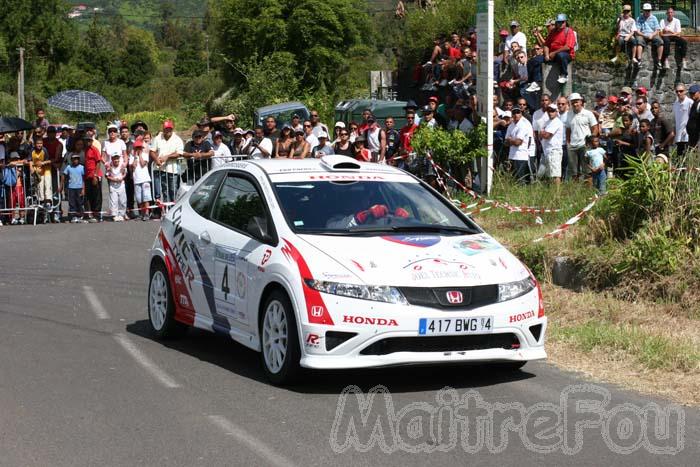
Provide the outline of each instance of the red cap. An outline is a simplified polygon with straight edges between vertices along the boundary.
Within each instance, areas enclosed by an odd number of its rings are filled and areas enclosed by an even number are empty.
[[[499,33],[500,36],[508,36],[509,34],[509,32],[507,30],[503,29],[501,29]]]
[[[637,94],[647,95],[648,93],[647,87],[641,86],[635,90]]]
[[[173,129],[174,127],[173,122],[170,120],[166,120],[163,124],[163,128],[166,129],[168,128]]]
[[[617,96],[611,95],[610,97],[609,95],[607,99],[609,103],[618,103],[618,99]]]
[[[133,146],[133,148],[137,148],[141,147],[142,149],[143,145],[143,142],[142,138],[138,138],[134,141]]]
[[[438,97],[434,96],[432,96],[428,98],[428,101],[432,101],[437,102],[439,101]]]

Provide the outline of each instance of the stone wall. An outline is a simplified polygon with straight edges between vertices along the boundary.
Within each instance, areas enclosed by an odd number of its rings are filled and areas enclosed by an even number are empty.
[[[621,56],[617,63],[583,63],[573,62],[569,77],[573,76],[572,85],[562,86],[555,82],[559,73],[557,67],[544,66],[545,89],[555,97],[561,94],[567,95],[571,92],[578,92],[583,95],[587,103],[587,108],[591,109],[595,101],[594,97],[596,90],[602,90],[609,94],[619,94],[620,89],[624,86],[636,87],[643,86],[649,90],[649,101],[657,100],[662,103],[662,108],[670,115],[675,97],[674,87],[675,83],[684,83],[687,87],[694,83],[700,83],[700,42],[692,42],[688,43],[688,71],[679,69],[680,59],[676,64],[674,44],[671,45],[671,54],[669,55],[670,69],[654,70],[650,55],[650,46],[646,49],[642,65],[636,73],[628,67],[625,59]]]

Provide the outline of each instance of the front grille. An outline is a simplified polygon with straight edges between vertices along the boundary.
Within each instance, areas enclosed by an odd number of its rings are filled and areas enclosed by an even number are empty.
[[[433,288],[411,287],[398,287],[403,294],[411,305],[456,310],[467,310],[495,303],[498,301],[498,284],[486,285],[468,287],[451,287]],[[448,292],[458,292],[462,294],[462,303],[450,303],[448,296]]]
[[[371,344],[360,352],[361,355],[385,355],[397,352],[446,352],[478,350],[499,348],[510,349],[519,347],[520,342],[514,333],[500,333],[498,334],[464,335],[460,336],[398,337],[384,339]]]

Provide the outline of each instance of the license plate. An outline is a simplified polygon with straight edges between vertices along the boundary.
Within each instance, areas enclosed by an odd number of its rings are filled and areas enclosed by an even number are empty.
[[[471,334],[488,333],[492,331],[493,319],[490,315],[481,317],[459,318],[421,318],[419,321],[419,335],[454,335]]]

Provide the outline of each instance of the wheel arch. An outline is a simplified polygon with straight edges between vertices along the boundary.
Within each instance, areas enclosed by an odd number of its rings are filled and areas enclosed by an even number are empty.
[[[270,294],[275,291],[279,291],[285,294],[288,298],[292,306],[294,314],[297,320],[297,324],[299,324],[299,319],[294,300],[294,296],[280,281],[272,280],[263,288],[258,305],[257,322],[257,330],[260,334],[263,316],[263,308],[266,301]]]

